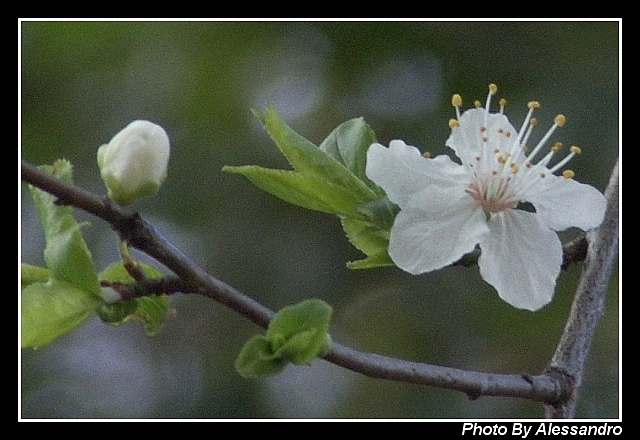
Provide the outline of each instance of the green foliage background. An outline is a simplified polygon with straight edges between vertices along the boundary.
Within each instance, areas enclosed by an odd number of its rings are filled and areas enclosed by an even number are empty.
[[[414,278],[394,268],[351,271],[344,264],[364,257],[347,242],[337,217],[291,206],[261,191],[241,176],[221,172],[222,166],[251,164],[287,169],[286,162],[250,111],[272,105],[290,126],[317,145],[340,123],[362,115],[383,144],[397,137],[434,154],[445,153],[451,94],[461,93],[466,109],[476,99],[485,100],[488,82],[499,85],[498,96],[508,98],[507,113],[517,128],[526,111],[526,102],[535,99],[543,104],[537,114],[542,132],[559,112],[569,121],[554,139],[581,146],[584,153],[571,163],[577,179],[603,190],[619,149],[619,23],[615,22],[36,22],[21,22],[21,155],[37,165],[63,157],[73,162],[75,183],[104,194],[95,159],[97,148],[133,119],[148,119],[165,126],[173,144],[168,177],[159,194],[133,205],[181,249],[213,274],[276,309],[314,296],[334,307],[330,331],[334,340],[364,350],[462,368],[510,373],[542,371],[551,355],[563,327],[580,269],[578,265],[561,274],[554,302],[537,313],[516,310],[500,300],[473,268],[453,268]],[[457,392],[369,379],[316,359],[310,367],[290,366],[274,378],[243,380],[232,367],[240,348],[258,329],[232,312],[205,298],[177,295],[172,302],[176,314],[153,339],[135,322],[114,329],[94,318],[50,346],[21,352],[22,417],[299,418],[427,418],[542,417],[540,405],[519,400],[486,398],[472,402]],[[606,313],[596,333],[577,416],[603,418],[619,417],[619,321],[617,270],[612,279]],[[76,219],[92,223],[82,229],[99,271],[118,259],[116,241],[106,224],[76,211]],[[42,266],[43,235],[23,184],[21,215],[22,261]]]

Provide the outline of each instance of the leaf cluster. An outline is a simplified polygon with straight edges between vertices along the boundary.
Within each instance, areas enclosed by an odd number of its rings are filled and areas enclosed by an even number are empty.
[[[264,115],[254,111],[276,145],[292,166],[293,170],[269,169],[255,165],[227,166],[222,170],[243,175],[261,189],[287,202],[309,209],[333,214],[339,217],[345,233],[352,244],[368,256],[364,259],[348,263],[348,268],[359,269],[393,265],[387,253],[390,227],[399,209],[389,201],[383,190],[366,177],[366,153],[370,145],[376,141],[375,134],[363,118],[355,118],[341,124],[331,132],[323,142],[318,146],[293,131],[272,108],[267,108]]]
[[[318,299],[309,299],[295,305],[289,306],[280,310],[271,321],[265,335],[257,335],[253,337],[246,343],[237,357],[235,363],[236,370],[245,378],[254,378],[279,372],[290,362],[297,364],[308,364],[316,357],[326,354],[330,350],[331,340],[328,330],[332,309],[327,303]]]
[[[21,347],[37,348],[52,342],[75,328],[96,311],[105,323],[118,325],[133,317],[142,318],[148,334],[155,334],[161,326],[168,311],[169,302],[167,295],[139,298],[109,304],[102,297],[101,281],[132,283],[133,279],[124,268],[122,262],[114,264],[99,274],[94,265],[91,254],[82,236],[79,225],[73,217],[71,207],[59,204],[53,195],[29,185],[29,191],[45,233],[44,267],[21,263]],[[67,160],[58,160],[53,165],[40,167],[44,171],[65,182],[72,183],[72,166]],[[163,273],[145,264],[142,269],[148,277],[161,277]]]

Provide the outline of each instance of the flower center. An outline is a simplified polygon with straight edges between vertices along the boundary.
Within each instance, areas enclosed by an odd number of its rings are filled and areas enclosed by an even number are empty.
[[[503,211],[507,209],[513,208],[517,205],[517,201],[511,200],[509,188],[509,182],[503,179],[485,184],[476,180],[472,181],[466,191],[474,200],[476,200],[487,214]]]
[[[464,166],[469,170],[471,179],[465,190],[482,208],[488,217],[493,213],[515,208],[521,202],[526,202],[533,186],[541,184],[544,179],[567,164],[580,150],[577,146],[571,146],[569,154],[551,168],[547,167],[552,158],[562,147],[562,143],[556,142],[544,157],[534,163],[534,158],[548,141],[556,129],[564,125],[565,117],[559,113],[554,119],[554,123],[533,149],[526,145],[538,120],[532,117],[533,110],[541,106],[536,100],[528,103],[529,111],[519,132],[515,131],[504,115],[505,100],[501,98],[499,114],[489,112],[491,97],[497,93],[497,86],[490,84],[485,108],[480,110],[470,110],[470,112],[478,112],[467,118],[461,117],[460,108],[463,99],[456,93],[452,99],[452,104],[456,110],[456,119],[450,120],[449,125],[452,130],[461,130],[466,147],[459,156]],[[573,178],[574,172],[568,169],[561,174],[565,178]],[[481,108],[481,102],[475,101],[475,108]]]

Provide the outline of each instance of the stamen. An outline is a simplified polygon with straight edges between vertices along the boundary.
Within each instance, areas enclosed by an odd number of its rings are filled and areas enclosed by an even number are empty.
[[[552,173],[556,171],[562,167],[572,159],[576,154],[580,154],[581,152],[580,148],[576,146],[572,146],[570,149],[570,153],[562,160],[552,168],[550,170]]]
[[[479,100],[475,100],[474,103],[474,107],[476,108],[480,108],[482,105],[480,101]]]
[[[453,119],[450,119],[448,124],[450,129],[452,129],[460,126],[460,122],[459,124],[458,120],[451,118]]]
[[[431,156],[430,152],[426,151],[422,153],[422,157],[427,158],[427,159],[431,157]]]
[[[489,112],[491,100],[491,97],[496,94],[498,89],[496,85],[492,83],[490,84],[489,85],[489,92],[486,103],[485,108],[487,112]]]
[[[554,119],[554,123],[545,135],[539,142],[526,159],[530,161],[538,152],[551,136],[557,127],[562,127],[567,119],[563,115],[559,114]]]
[[[570,179],[574,177],[575,175],[575,174],[572,170],[568,169],[562,172],[564,178]]]
[[[460,119],[460,108],[462,105],[462,99],[460,95],[458,94],[453,94],[451,102],[453,107],[454,106],[455,107],[456,115],[457,119]]]
[[[531,118],[525,134],[521,141],[522,146],[523,145],[527,143],[533,129],[537,124],[538,123],[537,118]]]
[[[499,112],[500,114],[504,114],[504,107],[506,106],[507,102],[508,101],[504,98],[501,98],[499,102],[500,106],[500,110]]]
[[[536,109],[540,107],[540,103],[536,101],[532,101],[527,104],[527,106],[529,110],[522,125],[520,131],[519,129],[518,142],[516,142],[520,145],[524,143],[522,140],[525,133],[525,127],[528,127],[534,109]]]

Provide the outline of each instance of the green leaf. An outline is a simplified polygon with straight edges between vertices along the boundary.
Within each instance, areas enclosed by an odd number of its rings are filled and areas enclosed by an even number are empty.
[[[116,326],[121,325],[134,317],[143,321],[145,325],[145,330],[149,336],[153,336],[159,332],[170,310],[170,300],[168,295],[157,295],[137,298],[112,304],[105,304],[97,311],[103,322]],[[100,273],[100,281],[128,283],[134,283],[135,281],[129,274],[125,268],[123,262],[119,262],[110,266]],[[163,274],[156,268],[147,264],[139,263],[145,275],[150,278],[162,278]]]
[[[51,280],[45,283],[41,282],[32,283],[23,288],[21,294],[21,346],[37,348],[50,342],[72,330],[89,316],[101,302],[92,293],[61,280]]]
[[[60,206],[55,203],[56,197],[30,185],[29,190],[38,214],[44,229],[46,245],[44,252],[44,258],[47,268],[51,270],[52,277],[57,280],[65,281],[100,298],[100,290],[96,271],[89,251],[80,232],[78,224],[71,214],[72,210],[71,206]],[[58,160],[51,166],[40,167],[45,171],[68,183],[72,183],[72,177],[71,164],[65,160]]]
[[[347,267],[351,269],[368,269],[376,267],[392,266],[394,264],[388,254],[389,234],[388,230],[382,230],[368,222],[355,219],[345,218],[341,220],[343,228],[350,242],[358,249],[367,255],[367,259],[347,263]]]
[[[349,170],[357,177],[364,182],[371,188],[377,188],[377,185],[370,181],[366,175],[366,155],[370,145],[376,141],[375,134],[369,125],[365,122],[363,118],[355,118],[341,124],[329,134],[329,136],[320,144],[319,148],[330,155]]]
[[[265,336],[257,335],[252,338],[244,345],[235,362],[235,367],[242,376],[248,378],[253,378],[279,372],[289,362],[300,364],[307,364],[316,357],[326,354],[330,350],[331,340],[328,331],[332,310],[328,304],[318,299],[309,299],[298,304],[281,309],[272,320],[269,325]]]
[[[30,265],[25,263],[21,263],[21,285],[23,288],[30,284],[38,282],[45,282],[49,280],[51,272],[46,268]]]
[[[131,283],[136,282],[131,276],[124,266],[123,262],[120,261],[109,266],[100,272],[99,277],[100,281],[114,282]],[[162,272],[153,266],[145,263],[139,263],[144,275],[150,278],[157,279],[161,278],[164,276]]]
[[[261,335],[255,335],[245,344],[235,360],[235,368],[242,377],[247,378],[255,378],[277,373],[283,369],[287,362],[284,358],[276,356],[272,353],[271,344],[267,338]]]
[[[271,342],[273,352],[282,356],[296,363],[303,364],[309,363],[312,359],[328,351],[327,333],[332,312],[331,307],[324,301],[317,299],[310,299],[281,309],[271,321],[266,332],[266,338]]]
[[[360,216],[356,208],[360,200],[358,196],[354,194],[347,188],[338,185],[314,175],[308,175],[293,171],[269,169],[250,165],[249,166],[231,167],[227,166],[223,168],[224,171],[241,174],[246,177],[257,186],[263,190],[289,203],[313,210],[344,216]]]
[[[374,200],[377,195],[366,184],[355,175],[342,163],[294,131],[284,123],[275,110],[269,107],[264,116],[259,116],[271,138],[295,170],[306,175],[314,175],[333,184],[346,189],[354,194],[355,198],[361,201]]]
[[[381,230],[389,232],[399,211],[399,207],[391,202],[385,194],[384,196],[374,201],[361,203],[357,206],[357,210],[367,221]]]

